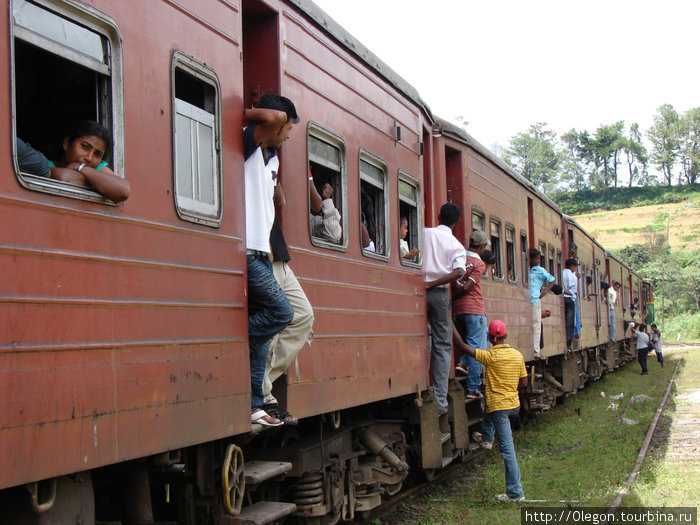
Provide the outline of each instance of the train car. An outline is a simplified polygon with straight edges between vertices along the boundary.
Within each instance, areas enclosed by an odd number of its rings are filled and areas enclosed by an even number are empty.
[[[624,279],[624,266],[563,215],[553,202],[463,131],[435,117],[414,89],[308,0],[154,1],[4,0],[0,21],[9,36],[0,43],[5,64],[0,81],[11,88],[0,93],[0,166],[0,219],[9,225],[0,238],[0,260],[8,276],[0,294],[2,405],[0,412],[0,504],[7,523],[268,523],[292,514],[299,524],[349,522],[400,490],[410,476],[426,476],[474,452],[468,436],[481,420],[481,400],[466,399],[461,381],[450,378],[448,414],[438,415],[431,388],[425,291],[421,257],[399,257],[399,225],[407,219],[409,247],[421,249],[423,226],[434,226],[441,204],[456,201],[465,213],[456,234],[462,241],[473,228],[486,231],[499,263],[483,279],[489,317],[505,319],[512,342],[524,353],[533,380],[523,407],[543,411],[581,387],[605,340],[586,323],[604,324],[593,292],[581,303],[586,332],[574,357],[565,354],[564,305],[556,295],[544,298],[544,360],[535,361],[530,318],[527,248],[539,248],[545,266],[559,280],[573,234],[595,290],[603,258]],[[315,311],[314,335],[273,389],[300,424],[264,431],[250,420],[250,368],[248,351],[242,113],[267,93],[280,93],[294,100],[301,118],[281,152],[279,173],[287,203],[278,212],[296,274]],[[102,123],[114,137],[108,166],[130,184],[129,198],[118,204],[89,187],[49,178],[22,163],[20,139],[58,159],[67,123],[84,118]],[[333,201],[341,216],[342,235],[333,242],[317,234],[310,218],[309,184],[333,186]],[[627,274],[632,297],[640,281]],[[651,290],[644,284],[642,302],[649,303]]]

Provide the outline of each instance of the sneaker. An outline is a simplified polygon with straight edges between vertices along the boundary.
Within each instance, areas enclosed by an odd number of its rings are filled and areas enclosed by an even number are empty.
[[[467,366],[462,364],[463,363],[458,363],[455,367],[455,373],[460,375],[467,376],[468,374],[468,370]]]
[[[513,498],[508,495],[509,494],[504,493],[503,494],[499,494],[494,498],[498,501],[505,502],[521,502],[525,501],[525,499],[524,495],[519,497]]]
[[[470,399],[480,399],[482,396],[480,392],[471,392],[471,391],[467,393],[466,397]]]
[[[491,450],[493,448],[493,444],[492,442],[488,442],[483,439],[482,434],[478,432],[474,432],[472,435],[473,440],[478,443],[483,448],[487,450]]]

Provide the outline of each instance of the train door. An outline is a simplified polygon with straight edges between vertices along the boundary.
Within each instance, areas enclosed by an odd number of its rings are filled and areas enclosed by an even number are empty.
[[[454,236],[459,240],[464,242],[466,238],[465,233],[470,229],[466,226],[467,216],[465,212],[469,209],[467,200],[463,186],[463,170],[462,155],[460,151],[445,146],[445,164],[447,195],[447,201],[454,203],[459,206],[463,213],[462,220],[459,221],[454,230]]]
[[[425,227],[433,226],[435,214],[432,200],[433,192],[432,188],[433,158],[433,139],[431,130],[424,128],[422,141],[423,147],[423,197],[424,201],[423,206],[424,218],[423,223]]]
[[[244,93],[244,107],[253,107],[264,93],[279,93],[280,85],[279,14],[260,1],[254,0],[243,0],[242,5],[242,22]]]

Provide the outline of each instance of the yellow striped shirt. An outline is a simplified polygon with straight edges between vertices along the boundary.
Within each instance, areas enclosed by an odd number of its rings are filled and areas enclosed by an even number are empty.
[[[521,353],[507,344],[500,344],[492,347],[490,351],[476,349],[476,360],[485,365],[485,378],[486,412],[491,412],[516,408],[520,406],[518,394],[518,382],[520,378],[527,376],[523,357]]]

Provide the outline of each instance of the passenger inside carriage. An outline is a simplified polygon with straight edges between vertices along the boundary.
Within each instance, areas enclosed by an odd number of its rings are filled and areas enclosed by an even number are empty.
[[[334,194],[334,188],[327,182],[323,184],[320,194],[316,187],[313,176],[310,172],[309,176],[310,220],[312,235],[338,244],[342,239],[341,215],[336,208],[332,198]]]
[[[400,220],[400,226],[399,230],[400,238],[399,242],[400,254],[400,258],[412,260],[419,254],[419,250],[415,248],[411,250],[407,241],[406,238],[408,234],[408,219],[406,216],[402,216]]]
[[[107,129],[96,121],[84,120],[73,124],[65,134],[59,148],[60,153],[55,161],[49,161],[51,178],[65,182],[93,188],[104,196],[117,203],[124,201],[130,196],[130,186],[129,182],[115,174],[109,167],[105,159],[111,143],[111,138]]]
[[[40,176],[50,177],[51,173],[48,160],[44,154],[35,149],[30,145],[19,138],[16,138],[16,153],[19,170],[24,173]]]

